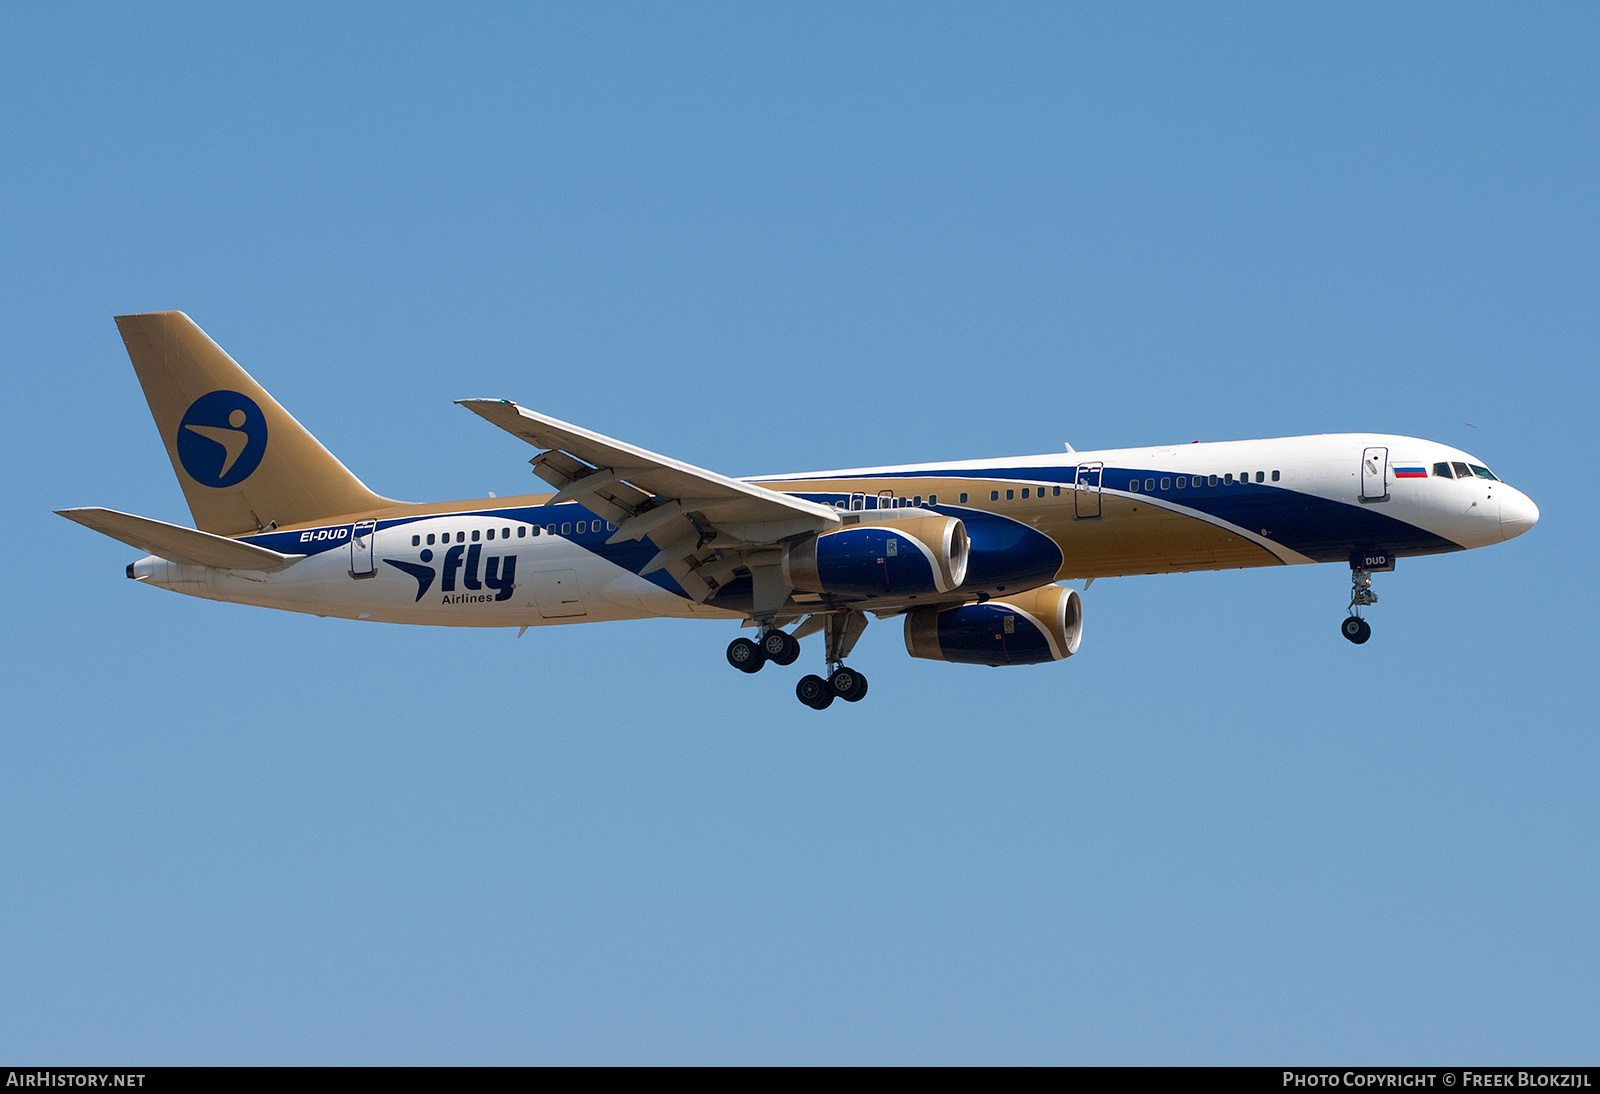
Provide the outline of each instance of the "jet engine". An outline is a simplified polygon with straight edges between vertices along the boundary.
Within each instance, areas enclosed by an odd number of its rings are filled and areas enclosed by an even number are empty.
[[[997,599],[950,608],[922,607],[905,614],[905,640],[908,653],[913,657],[991,666],[1033,664],[1065,659],[1077,651],[1081,643],[1083,620],[1081,599],[1076,591],[1052,585]]]
[[[888,597],[948,592],[960,586],[966,575],[970,544],[961,519],[935,514],[866,524],[857,524],[811,537],[787,549],[783,557],[783,572],[790,589],[845,596]]]

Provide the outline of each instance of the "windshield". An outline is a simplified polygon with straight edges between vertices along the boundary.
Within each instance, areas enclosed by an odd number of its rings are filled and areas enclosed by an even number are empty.
[[[1473,472],[1480,478],[1491,480],[1498,481],[1496,477],[1490,470],[1483,466],[1475,464],[1470,465]]]

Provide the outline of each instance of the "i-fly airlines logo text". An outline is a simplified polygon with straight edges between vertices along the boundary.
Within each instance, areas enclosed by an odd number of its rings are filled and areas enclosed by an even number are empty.
[[[184,470],[199,484],[215,488],[231,487],[245,480],[257,469],[266,451],[268,430],[263,413],[255,402],[242,393],[219,389],[202,396],[191,404],[179,424],[175,441],[179,460]]]
[[[444,604],[487,603],[508,600],[513,593],[517,556],[513,554],[481,558],[482,544],[475,543],[470,545],[453,545],[445,551],[442,566],[443,574],[440,586]],[[385,558],[385,563],[410,575],[419,583],[416,601],[420,601],[431,587],[436,575],[434,567]],[[422,563],[432,563],[434,556],[430,549],[423,549],[419,556]],[[465,592],[456,592],[458,573]]]

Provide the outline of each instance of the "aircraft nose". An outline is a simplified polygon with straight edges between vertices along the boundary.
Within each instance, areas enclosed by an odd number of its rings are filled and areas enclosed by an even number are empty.
[[[1503,487],[1503,492],[1500,499],[1501,530],[1503,540],[1509,540],[1526,532],[1536,524],[1540,515],[1538,508],[1526,495],[1512,488]]]

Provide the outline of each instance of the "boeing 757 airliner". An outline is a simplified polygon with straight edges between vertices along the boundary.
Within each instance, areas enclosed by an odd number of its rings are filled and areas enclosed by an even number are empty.
[[[745,673],[796,661],[802,637],[822,634],[825,672],[800,679],[797,696],[813,709],[866,695],[867,677],[844,663],[869,620],[901,616],[910,656],[988,666],[1037,664],[1071,657],[1083,639],[1083,601],[1063,580],[1325,562],[1349,564],[1353,587],[1342,633],[1355,644],[1368,641],[1372,573],[1393,570],[1397,558],[1488,546],[1523,534],[1539,519],[1536,505],[1468,452],[1402,435],[1338,434],[920,464],[735,479],[686,464],[499,399],[467,399],[459,403],[538,450],[530,463],[553,494],[418,504],[373,494],[182,312],[121,316],[116,321],[194,519],[195,530],[102,508],[66,509],[60,514],[149,554],[127,566],[128,578],[188,595],[357,620],[450,626],[528,627],[661,616],[712,618],[756,630],[728,645],[727,660]]]

